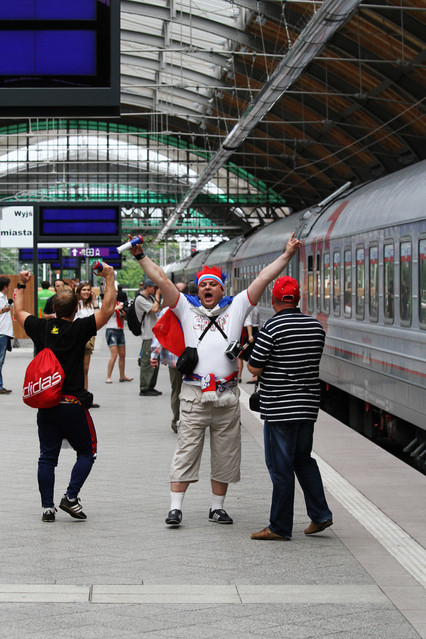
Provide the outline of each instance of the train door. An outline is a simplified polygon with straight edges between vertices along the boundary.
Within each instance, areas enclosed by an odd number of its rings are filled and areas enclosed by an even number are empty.
[[[412,250],[411,239],[403,240],[400,243],[400,267],[399,271],[400,281],[400,321],[402,326],[410,326],[412,317]]]
[[[356,319],[363,320],[365,316],[365,251],[364,247],[358,246],[356,248],[356,304],[355,308],[356,312]]]
[[[344,316],[350,318],[352,314],[352,252],[350,248],[345,248],[344,253],[344,270],[343,274],[344,284]]]
[[[373,245],[369,247],[369,296],[368,300],[369,308],[369,320],[373,322],[378,322],[379,304],[379,262],[378,245]]]
[[[324,289],[323,292],[323,307],[324,313],[328,315],[330,311],[330,252],[325,252],[323,258],[323,285]]]
[[[341,299],[341,252],[339,248],[333,251],[333,312],[334,315],[338,316],[340,315]]]
[[[317,252],[316,259],[316,305],[317,313],[321,313],[321,254]]]
[[[383,251],[383,262],[384,266],[383,271],[383,298],[384,320],[386,324],[393,324],[394,320],[394,283],[395,279],[394,266],[394,244],[392,240],[385,240]]]

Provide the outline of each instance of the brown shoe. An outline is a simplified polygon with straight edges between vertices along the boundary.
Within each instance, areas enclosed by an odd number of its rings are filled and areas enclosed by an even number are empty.
[[[261,531],[252,533],[250,537],[251,539],[260,540],[281,540],[288,541],[291,539],[289,538],[283,537],[273,532],[267,527],[262,530]]]
[[[0,389],[0,394],[10,394],[12,391],[5,388],[1,388],[3,389]]]
[[[322,522],[316,523],[312,521],[311,522],[310,524],[304,531],[305,534],[308,535],[314,534],[322,531],[329,527],[333,524],[333,520],[332,519],[328,519],[328,520]]]

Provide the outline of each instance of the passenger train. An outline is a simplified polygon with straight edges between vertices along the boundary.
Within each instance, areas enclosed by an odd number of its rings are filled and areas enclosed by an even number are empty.
[[[275,259],[283,251],[292,231],[304,243],[285,271],[300,281],[302,311],[317,317],[328,334],[320,368],[323,407],[369,438],[385,435],[405,448],[419,467],[426,468],[426,165],[423,161],[382,178],[351,189],[329,201],[259,228],[248,235],[236,238],[166,266],[165,270],[173,281],[189,281],[205,265],[219,265],[227,274],[228,294],[235,294],[247,287],[263,267]],[[272,315],[270,284],[258,304],[262,322]]]

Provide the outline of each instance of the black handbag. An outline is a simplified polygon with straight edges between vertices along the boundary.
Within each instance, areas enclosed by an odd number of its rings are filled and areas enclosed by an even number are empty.
[[[196,347],[187,346],[182,353],[178,359],[176,363],[176,369],[180,371],[184,375],[191,375],[193,372],[198,362],[198,352]],[[215,318],[213,316],[201,335],[198,340],[198,344],[200,343],[206,334],[212,324],[213,324],[217,327],[226,340],[228,338],[222,329],[216,322]]]
[[[180,371],[184,375],[190,375],[194,370],[198,362],[198,355],[197,348],[187,346],[184,350],[178,359],[176,363],[176,369]]]
[[[254,391],[250,397],[249,398],[249,406],[252,411],[260,412],[260,394],[257,389],[258,389],[258,381],[257,381],[255,386]]]

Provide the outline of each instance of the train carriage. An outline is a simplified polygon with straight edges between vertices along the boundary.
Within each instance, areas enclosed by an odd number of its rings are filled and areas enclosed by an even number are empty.
[[[301,283],[301,310],[318,317],[328,334],[320,371],[325,401],[334,409],[340,405],[339,418],[370,437],[384,433],[412,449],[418,465],[426,466],[426,169],[426,160],[370,183],[353,188],[326,205],[321,205],[277,221],[241,237],[222,243],[205,254],[172,266],[171,271],[185,281],[192,279],[200,264],[220,266],[228,275],[228,294],[235,294],[247,287],[262,268],[283,251],[292,231],[304,241],[298,256],[291,261],[287,271]],[[270,302],[271,287],[267,288],[258,305],[262,322],[273,314]]]
[[[386,428],[393,437],[405,444],[412,433],[403,421],[425,429],[426,327],[420,298],[424,295],[425,282],[421,283],[420,276],[425,267],[423,246],[426,236],[424,205],[426,163],[421,163],[367,185],[341,198],[319,214],[309,228],[300,257],[300,276],[303,282],[302,310],[317,316],[326,328],[327,340],[321,364],[321,379],[348,394],[350,425],[369,435],[373,427]]]

